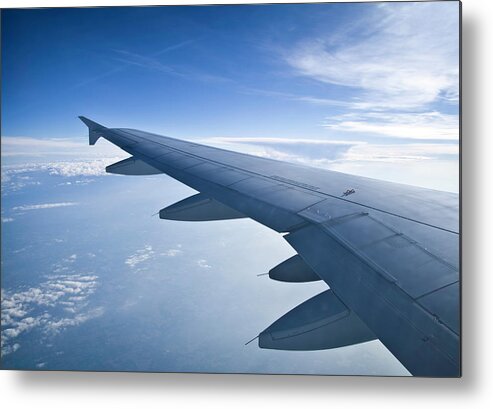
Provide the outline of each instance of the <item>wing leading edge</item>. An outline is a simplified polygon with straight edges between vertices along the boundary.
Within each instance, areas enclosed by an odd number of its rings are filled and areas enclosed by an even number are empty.
[[[90,145],[102,136],[133,156],[125,164],[125,174],[165,173],[200,192],[201,199],[189,199],[186,211],[176,206],[188,219],[174,216],[174,220],[209,220],[230,218],[249,217],[281,233],[289,233],[284,237],[298,253],[305,270],[322,279],[330,286],[332,295],[362,324],[362,331],[380,339],[412,374],[420,376],[460,376],[459,213],[458,195],[403,185],[286,163],[211,147],[131,129],[107,128],[84,117],[79,117],[89,128]],[[304,334],[302,339],[297,326],[293,341],[269,342],[270,331],[263,331],[261,347],[274,348],[278,345],[323,345],[337,345]],[[309,329],[312,324],[299,321],[301,306],[290,316],[297,317],[296,325]],[[328,327],[316,332],[318,337],[327,337]],[[285,327],[289,319],[287,313],[282,322]],[[327,310],[327,316],[333,316],[336,312]],[[194,213],[190,217],[190,202]],[[309,322],[311,314],[304,315]]]

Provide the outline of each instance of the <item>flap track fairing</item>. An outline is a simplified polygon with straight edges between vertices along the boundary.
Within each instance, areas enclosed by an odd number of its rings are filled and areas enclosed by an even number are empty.
[[[336,348],[365,342],[376,339],[375,335],[360,319],[356,314],[347,308],[332,290],[327,290],[295,307],[259,334],[259,347],[266,349],[289,350],[319,350]]]
[[[151,175],[163,173],[163,172],[141,160],[134,157],[130,157],[106,167],[106,172],[108,173],[124,175]]]
[[[159,216],[161,219],[185,221],[203,221],[226,220],[232,219],[245,218],[246,216],[239,212],[213,199],[211,199],[200,193],[189,197],[165,208],[159,211]]]
[[[269,271],[269,278],[277,281],[297,283],[306,282],[312,282],[321,280],[319,276],[309,267],[299,255],[296,255],[284,261]]]

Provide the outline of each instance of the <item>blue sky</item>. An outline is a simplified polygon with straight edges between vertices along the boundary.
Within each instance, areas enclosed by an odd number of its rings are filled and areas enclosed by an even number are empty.
[[[63,137],[80,134],[80,127],[72,118],[82,113],[112,121],[166,129],[180,128],[183,133],[221,135],[325,137],[329,134],[323,125],[347,132],[358,129],[331,117],[371,110],[422,115],[433,112],[444,117],[423,121],[437,130],[436,139],[455,139],[454,132],[447,127],[447,115],[457,115],[458,25],[458,5],[455,1],[423,4],[328,4],[271,6],[177,7],[16,10],[4,10],[2,24],[3,76],[3,134],[7,136]],[[390,128],[384,133],[367,129],[368,134],[402,137],[423,137],[423,133],[407,132],[395,136]],[[400,125],[408,125],[408,116],[400,117]]]
[[[308,130],[312,135],[323,116],[323,107],[304,109],[302,104],[264,93],[293,93],[308,86],[318,96],[321,90],[310,78],[294,78],[285,62],[280,61],[280,52],[306,34],[306,27],[342,26],[348,17],[348,8],[335,5],[329,8],[317,6],[254,7],[250,6],[218,7],[78,9],[6,11],[3,18],[4,80],[4,135],[21,135],[59,137],[80,133],[80,125],[72,119],[82,113],[121,123],[125,122],[149,128],[180,129],[185,135],[256,135],[260,132],[281,135],[297,135]],[[344,92],[334,86],[334,92]]]
[[[53,139],[82,137],[86,131],[75,117],[83,114],[110,126],[138,128],[180,138],[233,140],[243,145],[256,141],[257,153],[377,177],[395,174],[394,180],[452,191],[458,190],[458,2],[427,3],[381,3],[175,7],[139,7],[3,10],[2,17],[2,141],[4,150],[17,149],[21,138]],[[373,166],[388,163],[401,164],[412,172],[411,163],[433,169],[434,174],[450,174],[450,182],[429,183],[422,174],[408,177],[397,168],[372,171]],[[302,144],[320,142],[333,149],[324,162],[305,155],[287,155],[283,148],[288,143]],[[320,145],[310,144],[316,156],[320,156]]]

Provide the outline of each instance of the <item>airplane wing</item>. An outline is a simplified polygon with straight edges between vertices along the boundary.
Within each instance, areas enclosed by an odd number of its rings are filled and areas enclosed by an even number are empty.
[[[176,220],[214,220],[248,217],[280,233],[299,254],[270,270],[271,279],[293,282],[324,280],[330,289],[296,307],[259,334],[258,342],[261,348],[292,350],[310,350],[334,348],[379,339],[413,375],[431,377],[460,377],[460,270],[459,195],[382,181],[267,159],[211,147],[132,129],[107,128],[84,117],[79,118],[89,127],[89,141],[92,146],[102,136],[133,156],[106,168],[108,172],[132,175],[165,173],[200,192],[160,211],[160,218]]]

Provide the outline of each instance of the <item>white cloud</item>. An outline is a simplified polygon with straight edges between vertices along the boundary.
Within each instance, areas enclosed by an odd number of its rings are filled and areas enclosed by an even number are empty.
[[[398,161],[390,160],[370,160],[366,161],[362,160],[352,161],[339,161],[330,165],[331,170],[372,178],[422,187],[432,189],[457,193],[459,192],[459,169],[455,161],[449,160],[427,160],[426,163],[422,161],[402,158]]]
[[[438,102],[457,109],[459,90],[459,51],[458,4],[451,2],[416,2],[412,3],[381,3],[366,7],[371,11],[344,29],[298,42],[291,49],[281,51],[282,56],[296,75],[308,77],[326,86],[327,96],[321,95],[316,97],[286,94],[284,98],[306,102],[318,105],[335,106],[347,113],[327,118],[324,125],[336,135],[344,133],[393,137],[427,139],[459,139],[458,114],[448,114],[437,112]],[[332,85],[342,86],[350,93],[338,100],[331,95]]]
[[[302,95],[286,92],[281,92],[269,90],[265,90],[253,88],[245,87],[241,88],[241,92],[248,95],[257,95],[269,97],[276,97],[288,100],[295,101],[307,102],[315,105],[328,106],[350,107],[352,105],[350,103],[339,100],[329,98],[315,97],[306,95]]]
[[[207,260],[203,259],[199,259],[196,264],[201,268],[208,269],[212,268],[211,267],[208,263]]]
[[[378,145],[369,144],[357,145],[349,149],[347,153],[341,158],[341,162],[348,161],[357,162],[355,161],[366,162],[370,161],[387,162],[414,162],[434,159],[438,159],[442,157],[449,157],[456,158],[459,154],[459,146],[456,144],[419,144],[390,144],[386,145],[382,144]]]
[[[288,139],[269,137],[217,137],[213,138],[209,138],[205,141],[212,143],[225,143],[229,144],[233,143],[244,143],[257,145],[262,144],[270,144],[297,145],[305,144],[308,145],[319,145],[317,146],[326,145],[349,144],[365,143],[362,141],[352,141],[350,142],[342,140],[332,140],[301,138],[292,138]]]
[[[31,186],[39,185],[41,183],[39,181],[35,180],[31,177],[22,174],[25,172],[19,172],[17,166],[7,166],[2,164],[1,177],[1,189],[2,193],[9,191],[18,191],[26,187]]]
[[[244,144],[255,147],[248,152],[259,156],[312,166],[331,168],[334,163],[345,162],[366,162],[370,161],[397,162],[419,161],[444,158],[455,159],[459,154],[459,146],[456,142],[446,143],[432,143],[428,142],[416,143],[403,143],[373,144],[362,141],[346,141],[303,139],[292,139],[288,140],[276,138],[214,138],[214,141],[224,144]]]
[[[160,254],[167,257],[174,257],[179,255],[183,253],[183,251],[179,249],[169,249],[164,252]]]
[[[96,318],[100,316],[104,313],[104,309],[102,307],[98,307],[86,312],[77,314],[70,318],[62,318],[55,321],[51,321],[47,323],[47,328],[54,332],[58,332],[69,326],[76,326],[81,324],[91,319]],[[75,313],[76,309],[64,309],[67,310],[72,310],[70,312]]]
[[[428,139],[459,140],[459,119],[457,115],[448,115],[433,111],[434,112],[416,113],[353,113],[334,116],[327,118],[324,126],[329,129],[336,131],[383,135],[388,137],[399,138]]]
[[[2,291],[2,300],[1,304],[2,314],[1,330],[2,356],[16,351],[20,346],[16,340],[21,334],[39,327],[45,336],[56,334],[66,327],[80,324],[103,313],[103,309],[99,307],[88,309],[88,297],[93,294],[98,284],[98,276],[93,274],[64,274],[51,276],[37,287],[33,287],[17,292]],[[62,311],[69,316],[59,316]]]
[[[2,217],[1,219],[2,223],[5,223],[12,222],[16,219],[9,217]]]
[[[43,204],[27,205],[13,207],[14,212],[15,211],[28,211],[33,210],[48,209],[62,207],[74,206],[78,204],[79,203],[71,202],[61,202],[59,203],[47,203]]]
[[[322,140],[301,140],[297,139],[290,141],[267,138],[222,138],[220,145],[227,145],[230,139],[233,145],[236,141],[235,150],[244,151],[259,156],[333,170],[356,175],[429,188],[454,192],[458,192],[458,167],[459,147],[458,143],[445,141],[438,143],[424,140],[411,143],[397,139],[389,139],[389,143],[373,143],[357,141],[334,143]],[[242,144],[247,149],[241,149]]]
[[[310,39],[297,44],[294,48],[284,55],[285,61],[301,75],[311,77],[321,82],[355,88],[362,91],[361,95],[351,101],[354,107],[359,109],[390,108],[415,108],[440,100],[458,101],[458,5],[454,3],[447,4],[441,3],[426,3],[380,4],[375,6],[373,12],[357,21],[346,33],[332,33],[326,37]]]
[[[48,172],[50,175],[72,177],[79,176],[97,176],[106,175],[105,168],[109,165],[122,159],[122,156],[114,156],[112,157],[106,157],[102,158],[72,161],[55,161],[40,163],[31,163],[12,165],[8,165],[2,166],[2,182],[10,181],[13,176],[24,177],[19,175],[26,173],[35,172]],[[76,181],[73,183],[81,183],[87,181]]]
[[[46,165],[46,170],[51,175],[70,177],[83,176],[100,176],[107,175],[105,168],[109,165],[123,159],[120,157],[113,157],[111,158],[103,158],[94,160],[80,161],[73,161],[51,162]],[[77,181],[74,183],[87,183],[87,181]]]
[[[2,343],[1,349],[2,353],[1,351],[2,356],[12,353],[16,351],[20,348],[20,344],[16,343],[12,345],[5,345]]]
[[[247,137],[229,138],[224,137],[220,138],[208,138],[205,143],[232,150],[251,154],[257,156],[266,157],[278,160],[310,164],[313,160],[318,159],[329,161],[335,160],[339,157],[353,145],[365,143],[361,141],[352,141],[312,139],[290,138],[292,139],[272,138],[252,138]]]
[[[55,161],[40,163],[27,163],[11,165],[2,165],[1,177],[2,181],[1,188],[3,193],[18,191],[25,188],[42,184],[36,178],[38,172],[45,172],[52,176],[58,176],[70,178],[81,177],[85,178],[74,180],[64,181],[59,184],[63,186],[84,185],[95,181],[91,177],[108,175],[105,170],[107,166],[121,160],[122,156],[117,157],[106,157],[94,159],[70,161]]]
[[[14,146],[19,147],[25,146],[30,147],[36,146],[49,147],[64,148],[68,149],[79,148],[87,143],[82,143],[81,141],[77,141],[73,139],[62,138],[54,139],[56,138],[47,139],[43,139],[27,137],[2,137],[2,148],[7,149]]]
[[[75,156],[78,158],[92,158],[99,157],[120,156],[125,155],[121,149],[105,140],[101,139],[98,143],[98,149],[89,146],[86,138],[37,138],[17,136],[2,136],[1,141],[1,153],[2,157],[39,157],[56,156],[60,155],[65,156]]]
[[[130,256],[125,260],[125,264],[127,264],[130,268],[134,268],[138,265],[153,257],[154,253],[155,253],[151,245],[146,245],[143,249],[137,250],[136,253]]]

